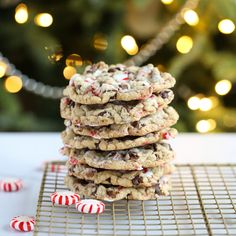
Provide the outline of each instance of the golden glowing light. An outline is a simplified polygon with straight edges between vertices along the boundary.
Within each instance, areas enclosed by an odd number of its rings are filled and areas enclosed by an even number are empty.
[[[83,65],[83,62],[81,56],[77,54],[73,54],[69,55],[66,59],[66,65],[69,66],[79,67]]]
[[[100,50],[106,50],[108,45],[108,42],[104,35],[100,34],[96,34],[94,37],[94,41],[93,44],[95,49]]]
[[[212,99],[206,98],[202,98],[200,101],[199,105],[199,109],[203,111],[210,111],[208,110],[212,109],[213,105],[212,101],[210,100]]]
[[[168,5],[172,3],[174,1],[172,0],[161,0],[162,3]]]
[[[28,10],[26,5],[22,3],[18,5],[15,10],[15,19],[17,23],[22,24],[26,22],[27,22],[28,18]]]
[[[218,24],[218,28],[221,33],[226,34],[231,34],[235,29],[235,24],[229,19],[223,19],[225,20],[221,20]]]
[[[199,22],[199,18],[197,13],[193,10],[188,10],[184,11],[184,16],[183,14],[184,19],[186,22],[188,24],[192,26],[194,26],[198,24]]]
[[[37,24],[39,26],[44,27],[48,27],[53,23],[53,19],[52,15],[51,15],[48,13],[39,13],[41,14],[37,14],[34,19],[36,25]]]
[[[70,80],[73,75],[77,73],[75,72],[77,72],[75,68],[71,66],[66,66],[63,71],[63,74],[66,79]]]
[[[15,93],[19,92],[22,88],[23,84],[21,78],[17,76],[12,76],[8,77],[5,81],[5,87],[7,91],[11,93]]]
[[[183,54],[186,54],[187,53],[192,49],[193,45],[193,41],[191,37],[185,35],[183,36],[182,36],[177,40],[176,47],[179,52]]]
[[[200,98],[195,96],[189,98],[187,103],[189,108],[192,110],[195,110],[199,109],[200,103]]]
[[[6,72],[7,68],[7,65],[5,63],[1,62],[0,63],[0,78],[4,76]]]
[[[201,120],[197,122],[196,126],[196,130],[201,133],[206,133],[215,129],[216,128],[216,124],[215,120],[211,119],[207,119],[209,120]]]
[[[217,94],[221,95],[225,95],[230,91],[232,87],[232,83],[228,80],[222,80],[218,82],[217,83],[215,86],[215,90]]]
[[[121,40],[121,45],[124,49],[129,55],[133,55],[137,54],[138,50],[139,50],[137,44],[135,40],[132,36],[128,35],[124,36],[123,36]]]

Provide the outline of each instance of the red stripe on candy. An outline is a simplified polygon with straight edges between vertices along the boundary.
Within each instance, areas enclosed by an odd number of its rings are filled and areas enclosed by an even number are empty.
[[[12,190],[11,184],[10,183],[6,184],[8,185],[8,191],[11,192]]]
[[[25,231],[24,228],[24,222],[20,222],[18,227],[19,227],[20,232],[21,231]]]
[[[67,196],[65,196],[65,205],[69,205],[69,197]]]
[[[11,223],[12,228],[14,228],[15,230],[15,227],[16,229],[15,224],[19,221],[15,220]]]
[[[19,189],[19,186],[16,182],[15,185],[16,191],[20,190]]]
[[[55,194],[52,199],[52,202],[55,203],[55,198],[58,196]]]
[[[26,222],[27,226],[27,230],[30,231],[31,231],[31,226],[30,222]]]
[[[97,207],[97,214],[100,213],[100,207],[101,206],[97,205],[98,209]]]
[[[4,191],[7,191],[7,186],[4,182],[3,187]]]
[[[89,209],[89,213],[91,213],[93,208],[93,205],[91,204]]]
[[[86,205],[84,204],[81,209],[82,212],[84,212],[84,209]]]
[[[58,200],[59,204],[62,204],[63,197],[61,196],[59,196],[59,202]]]
[[[80,198],[76,193],[74,196],[74,198],[76,198],[78,202],[80,200]]]

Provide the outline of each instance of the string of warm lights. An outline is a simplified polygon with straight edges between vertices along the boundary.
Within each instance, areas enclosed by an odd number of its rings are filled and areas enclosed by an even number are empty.
[[[29,91],[47,98],[52,98],[57,99],[61,97],[62,95],[63,88],[47,85],[46,85],[31,78],[30,78],[26,75],[25,75],[20,71],[16,69],[14,65],[9,62],[7,58],[3,57],[3,56],[0,52],[0,78],[6,75],[8,76],[5,81],[5,87],[8,92],[12,93],[16,93],[19,92],[23,86],[25,90]]]
[[[135,40],[132,36],[128,35],[122,37],[121,41],[121,45],[124,49],[129,55],[137,55],[127,61],[127,64],[134,64],[132,63],[141,64],[157,51],[163,44],[167,42],[170,38],[183,22],[182,18],[182,14],[183,10],[189,9],[187,10],[193,9],[196,7],[199,0],[188,0],[174,18],[168,22],[166,26],[162,29],[158,35],[158,38],[154,38],[151,42],[145,45],[143,50],[142,48],[138,54],[139,48]],[[38,95],[45,97],[54,98],[60,98],[62,95],[63,88],[46,85],[42,83],[28,77],[15,68],[15,66],[9,62],[7,58],[0,54],[0,77],[7,75],[8,77],[5,81],[5,87],[8,92],[15,93],[19,92],[23,88]],[[79,55],[73,54],[66,58],[66,66],[63,71],[64,78],[69,80],[76,72],[76,67],[81,66],[83,62]],[[17,23],[22,24],[26,23],[28,19],[28,9],[26,5],[21,3],[16,7],[15,14],[15,19]],[[43,27],[49,27],[53,22],[53,17],[48,13],[39,13],[34,17],[34,21],[36,25]],[[94,40],[94,47],[99,50],[106,50],[108,43],[104,35],[95,35]],[[165,0],[161,1],[165,4],[170,4],[173,0]],[[140,61],[140,52],[141,54],[142,61]],[[157,42],[154,45],[153,42]]]

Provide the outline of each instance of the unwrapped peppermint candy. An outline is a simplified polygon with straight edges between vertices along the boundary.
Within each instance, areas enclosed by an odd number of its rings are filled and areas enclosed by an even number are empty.
[[[0,190],[6,192],[11,192],[18,191],[23,187],[23,183],[21,179],[17,178],[5,178],[0,180]]]
[[[74,193],[75,192],[67,191],[59,191],[57,192],[53,192],[55,193],[51,194],[51,200],[53,204],[62,205],[70,205],[74,204],[80,200],[80,196],[79,195]]]
[[[24,232],[28,232],[34,230],[35,221],[33,217],[25,216],[17,216],[13,218],[10,222],[10,227],[13,229]]]
[[[100,214],[100,213],[104,212],[105,206],[103,202],[97,200],[89,199],[85,199],[78,202],[77,202],[75,206],[78,211],[84,213],[96,214]]]

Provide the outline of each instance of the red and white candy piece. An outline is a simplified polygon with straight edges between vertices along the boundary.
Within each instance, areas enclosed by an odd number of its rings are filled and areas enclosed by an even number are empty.
[[[171,134],[167,132],[166,132],[162,134],[162,138],[164,139],[168,139],[166,140],[173,138]]]
[[[17,216],[13,218],[10,222],[10,227],[13,229],[24,232],[28,232],[34,230],[35,221],[33,217],[25,216]]]
[[[80,196],[77,194],[73,192],[69,191],[58,191],[60,192],[55,192],[50,196],[51,198],[51,200],[53,204],[62,205],[70,205],[74,204],[80,200]]]
[[[50,172],[54,172],[56,173],[66,171],[66,166],[64,165],[51,163],[47,161],[45,162],[43,162],[40,168],[40,170],[44,170],[47,165],[47,171]]]
[[[4,178],[6,179],[1,179],[0,182],[0,190],[5,192],[9,192],[18,191],[23,188],[23,183],[21,179],[15,178]]]
[[[100,213],[104,212],[105,206],[103,202],[97,200],[89,199],[85,199],[78,202],[77,202],[75,206],[78,211],[84,213],[96,214],[100,214]]]
[[[48,164],[48,171],[53,172],[62,172],[66,170],[66,169],[65,165],[57,164],[55,164],[51,163],[53,164]]]

